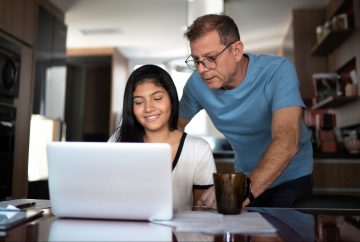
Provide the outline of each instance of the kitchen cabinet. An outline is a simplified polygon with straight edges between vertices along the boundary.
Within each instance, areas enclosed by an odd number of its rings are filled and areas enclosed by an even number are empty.
[[[6,33],[14,37],[32,47],[34,43],[34,35],[35,25],[36,17],[35,19],[36,7],[36,2],[33,0],[0,0],[0,29]]]
[[[19,79],[19,92],[17,97],[10,101],[4,100],[0,100],[0,104],[16,109],[16,113],[14,147],[14,154],[11,198],[23,198],[27,196],[28,179],[27,181],[28,169],[29,140],[30,126],[30,121],[33,107],[32,106],[34,95],[34,67],[35,65],[34,61],[36,53],[37,25],[37,20],[38,10],[40,6],[47,9],[63,23],[64,17],[63,13],[59,10],[48,0],[0,0],[0,34],[3,35],[21,48],[20,76]]]
[[[315,159],[313,175],[313,192],[319,194],[337,194],[356,195],[360,195],[360,176],[358,175],[360,172],[360,159],[352,159],[342,158],[338,159],[330,158],[326,158],[322,159]]]
[[[349,157],[351,158],[314,158],[313,183],[313,194],[333,194],[356,195],[360,195],[360,176],[358,175],[360,172],[360,158]],[[217,172],[228,173],[235,172],[234,165],[234,158],[229,158],[215,157],[215,161]]]
[[[63,122],[64,118],[66,78],[66,36],[67,28],[64,22],[64,18],[54,6],[43,0],[36,0],[39,4],[37,10],[37,21],[36,40],[34,48],[34,54],[35,64],[33,86],[33,97],[31,109],[32,116],[30,130],[30,140],[28,162],[29,170],[27,174],[28,182],[28,197],[48,199],[47,181],[41,181],[47,176],[47,172],[43,172],[46,165],[46,148],[45,143],[50,140],[54,141],[58,141],[62,139],[63,130],[65,126]],[[49,126],[41,131],[43,135],[35,134],[38,133],[36,122],[38,125],[41,120],[46,120],[45,123],[54,125]]]

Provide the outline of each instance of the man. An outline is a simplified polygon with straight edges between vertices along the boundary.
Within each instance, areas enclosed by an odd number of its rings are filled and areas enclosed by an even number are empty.
[[[191,53],[186,62],[191,69],[195,70],[185,85],[183,96],[180,103],[180,113],[179,128],[183,130],[185,126],[198,111],[205,109],[218,130],[222,132],[233,148],[235,155],[235,168],[237,172],[245,172],[251,180],[251,192],[242,205],[261,206],[291,207],[294,201],[299,197],[312,194],[312,181],[311,176],[313,167],[312,150],[309,133],[301,118],[302,109],[304,105],[299,92],[299,82],[293,65],[285,58],[263,55],[243,54],[244,47],[241,41],[237,26],[230,17],[223,15],[215,15],[211,14],[197,18],[185,34],[190,43]],[[214,188],[207,191],[198,202],[198,205],[216,207],[215,201]]]

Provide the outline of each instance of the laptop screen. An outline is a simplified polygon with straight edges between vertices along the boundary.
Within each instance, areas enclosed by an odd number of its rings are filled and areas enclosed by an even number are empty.
[[[164,220],[172,218],[171,154],[171,149],[168,144],[152,143],[116,143],[94,142],[51,142],[47,146],[49,177],[49,188],[52,211],[58,217],[70,217],[116,219],[152,220],[157,219]]]

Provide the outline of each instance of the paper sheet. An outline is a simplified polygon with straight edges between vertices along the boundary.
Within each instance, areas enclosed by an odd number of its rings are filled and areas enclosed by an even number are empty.
[[[176,231],[183,232],[199,232],[212,234],[227,233],[275,233],[276,229],[264,218],[262,217],[260,213],[254,212],[249,212],[245,211],[238,215],[223,215],[218,213],[201,211],[189,211],[176,214],[172,220],[166,221],[151,221],[159,224],[176,227]]]

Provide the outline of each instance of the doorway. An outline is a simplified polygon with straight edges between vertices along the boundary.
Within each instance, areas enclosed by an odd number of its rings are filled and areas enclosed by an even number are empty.
[[[111,89],[111,56],[97,56],[73,57],[67,58],[67,74],[65,111],[66,133],[66,141],[81,141],[106,142],[109,137],[109,125]]]

